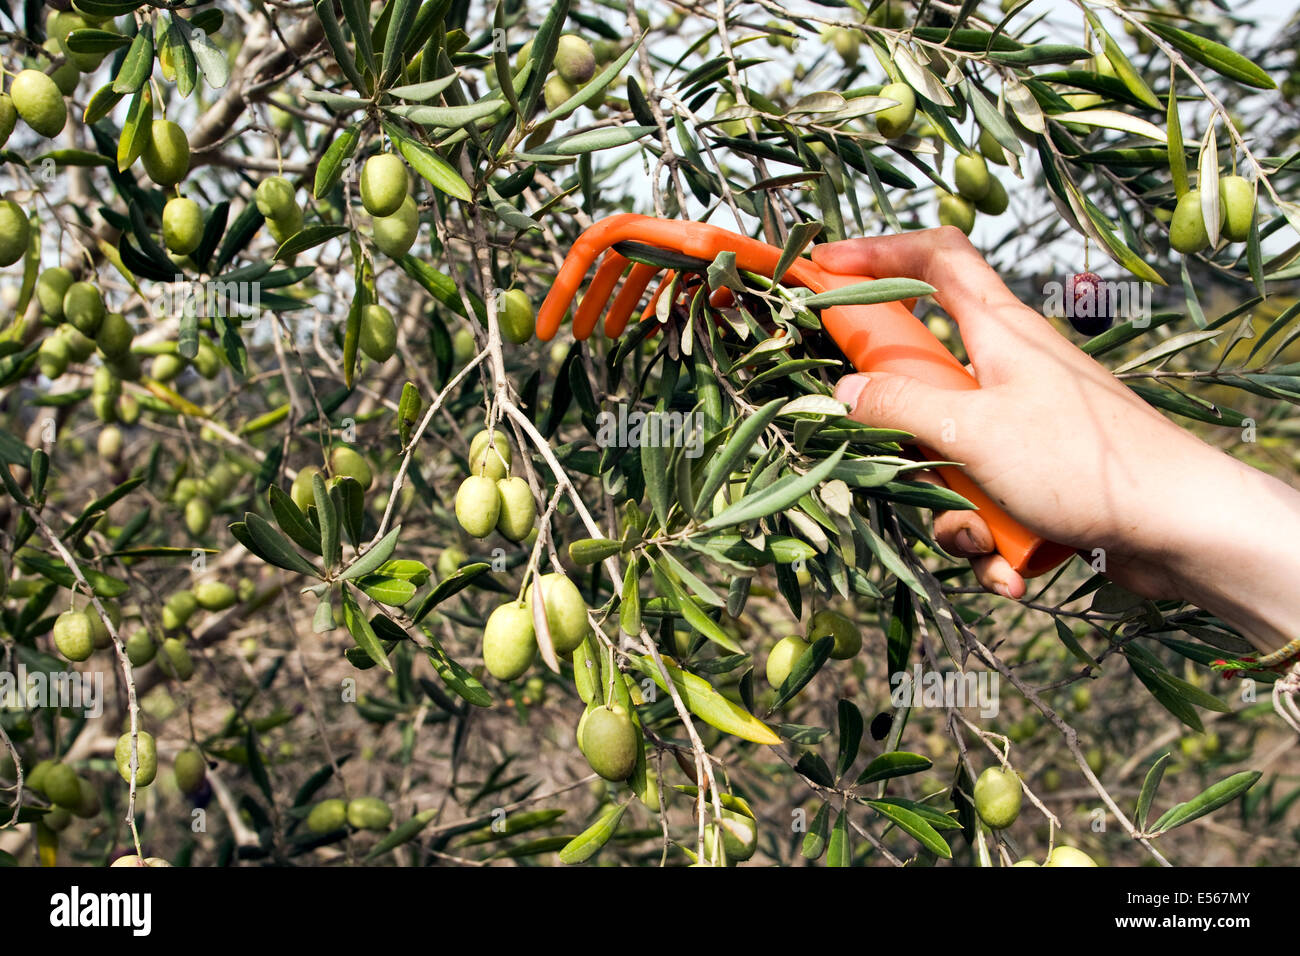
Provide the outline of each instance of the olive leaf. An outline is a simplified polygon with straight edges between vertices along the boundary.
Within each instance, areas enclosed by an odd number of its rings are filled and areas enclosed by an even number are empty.
[[[924,771],[930,769],[933,765],[929,759],[921,755],[903,751],[894,751],[881,755],[870,762],[855,782],[859,786],[883,780]]]
[[[478,562],[465,565],[439,583],[429,594],[425,596],[412,616],[413,622],[420,623],[436,606],[468,586],[491,569],[491,564]]]
[[[264,519],[258,515],[251,513],[245,513],[243,525],[247,530],[252,550],[266,561],[287,570],[322,578],[321,572],[300,555],[281,534]]]
[[[393,528],[346,569],[339,577],[343,580],[349,580],[365,576],[378,569],[388,561],[395,549],[402,525],[398,525]]]
[[[1135,816],[1135,824],[1140,831],[1144,831],[1149,812],[1156,792],[1162,779],[1171,755],[1166,751],[1152,766],[1144,779],[1136,805]]]
[[[393,667],[370,622],[361,611],[350,591],[349,587],[345,585],[341,590],[344,624],[358,646],[364,650],[371,660],[389,672],[393,673]]]
[[[766,745],[777,745],[781,738],[767,725],[720,694],[705,680],[664,660],[663,665],[688,710],[715,728],[753,742]],[[648,657],[632,657],[633,663],[663,690],[667,692],[667,684],[654,661]]]
[[[1261,771],[1243,771],[1232,775],[1216,783],[1188,801],[1179,804],[1167,811],[1151,828],[1152,835],[1158,835],[1211,813],[1245,793],[1263,776]]]
[[[624,803],[612,806],[603,811],[591,826],[573,839],[560,850],[559,859],[563,864],[578,864],[586,861],[598,853],[615,833],[628,804]]]
[[[927,820],[915,812],[899,805],[878,800],[867,801],[867,805],[883,817],[910,835],[931,852],[943,859],[952,859],[952,852],[950,846]]]

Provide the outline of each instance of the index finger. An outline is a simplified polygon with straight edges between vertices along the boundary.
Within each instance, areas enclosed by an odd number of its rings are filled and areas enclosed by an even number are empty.
[[[960,323],[976,323],[1007,306],[1024,307],[965,235],[952,226],[875,237],[857,238],[816,245],[810,256],[821,267],[831,272],[881,277],[908,277],[924,281],[935,288],[935,300]]]

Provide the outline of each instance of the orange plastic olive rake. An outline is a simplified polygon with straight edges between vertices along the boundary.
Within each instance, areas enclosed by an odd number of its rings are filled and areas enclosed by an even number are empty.
[[[589,338],[624,272],[632,265],[605,319],[605,333],[612,338],[621,334],[659,267],[632,262],[613,247],[619,243],[634,242],[672,251],[709,263],[721,252],[734,252],[739,269],[772,277],[783,252],[780,248],[712,225],[690,221],[667,220],[632,214],[617,214],[593,224],[575,240],[537,316],[537,334],[543,341],[553,338],[590,268],[603,253],[599,267],[574,313],[573,326],[576,339]],[[859,372],[879,371],[910,376],[944,389],[976,389],[979,383],[901,302],[872,305],[828,307],[821,312],[823,326]],[[1040,538],[1007,515],[959,467],[943,466],[935,470],[947,486],[975,504],[992,532],[997,551],[1022,575],[1030,578],[1055,568],[1074,554],[1073,548]],[[866,281],[872,277],[828,272],[807,258],[796,258],[781,280],[819,293]],[[944,457],[922,447],[924,454],[937,459]]]

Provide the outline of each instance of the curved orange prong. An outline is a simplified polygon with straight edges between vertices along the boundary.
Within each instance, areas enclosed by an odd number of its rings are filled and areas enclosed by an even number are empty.
[[[605,255],[580,304],[574,314],[573,325],[574,335],[579,341],[588,338],[595,327],[603,310],[629,261],[626,257],[611,248]]]
[[[658,271],[657,267],[644,263],[635,263],[627,276],[606,317],[605,324],[605,334],[612,339],[621,335],[650,281]]]
[[[731,289],[724,287],[713,290],[708,301],[713,308],[726,308],[731,306],[735,303],[735,298]]]

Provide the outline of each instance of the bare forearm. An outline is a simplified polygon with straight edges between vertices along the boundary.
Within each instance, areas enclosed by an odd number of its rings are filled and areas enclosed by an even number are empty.
[[[1188,493],[1181,506],[1193,509],[1177,517],[1171,526],[1181,529],[1171,535],[1165,552],[1182,596],[1237,628],[1266,653],[1281,648],[1300,635],[1300,549],[1300,493],[1273,477],[1229,459],[1214,475],[1189,474],[1184,486]]]

